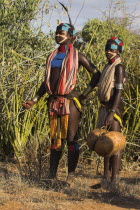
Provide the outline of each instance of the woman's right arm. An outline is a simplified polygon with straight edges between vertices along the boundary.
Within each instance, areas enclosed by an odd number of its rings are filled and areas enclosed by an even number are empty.
[[[45,81],[43,82],[42,83],[39,88],[36,94],[31,100],[27,100],[26,102],[22,103],[23,106],[27,109],[28,109],[32,108],[34,104],[38,102],[41,97],[46,93]],[[46,63],[47,64],[48,57],[47,56]]]
[[[38,102],[40,98],[46,93],[45,82],[42,82],[42,83],[36,94],[31,100],[27,100],[26,102],[22,103],[23,106],[27,109],[28,109],[32,108],[35,103],[37,103],[37,100]]]

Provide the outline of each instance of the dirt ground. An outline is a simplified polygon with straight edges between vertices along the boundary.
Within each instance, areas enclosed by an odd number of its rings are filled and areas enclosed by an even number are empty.
[[[96,184],[100,183],[102,175],[102,167],[97,168],[93,162],[89,163],[81,162],[78,165],[76,172],[76,176],[74,182],[72,186],[67,185],[65,181],[66,177],[66,171],[65,167],[59,167],[58,172],[58,181],[53,181],[47,180],[45,176],[38,181],[30,181],[26,179],[22,180],[17,166],[17,165],[18,164],[4,162],[0,162],[0,210],[94,210],[124,210],[128,209],[131,210],[140,209],[140,174],[139,167],[135,167],[135,165],[130,164],[120,172],[120,181],[116,188],[108,182],[102,182],[102,188],[95,189],[97,185]]]

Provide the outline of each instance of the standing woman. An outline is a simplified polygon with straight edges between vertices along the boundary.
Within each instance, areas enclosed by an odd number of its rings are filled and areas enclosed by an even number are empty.
[[[108,40],[105,47],[105,51],[108,62],[105,66],[102,73],[101,74],[100,79],[98,85],[98,95],[101,105],[99,109],[99,113],[98,117],[97,128],[100,128],[104,126],[107,126],[108,130],[113,131],[121,132],[122,123],[121,119],[123,112],[123,106],[121,98],[122,94],[123,86],[125,78],[125,72],[124,67],[121,61],[120,54],[121,53],[122,53],[124,49],[123,42],[119,39],[116,37],[112,37],[112,38]],[[109,157],[105,157],[104,160],[104,178],[109,179],[110,177],[110,172],[111,174],[111,181],[114,182],[117,180],[117,176],[119,173],[122,151],[120,151],[116,154]]]
[[[76,132],[77,132],[80,119],[81,105],[80,103],[97,84],[99,80],[100,73],[92,63],[81,53],[73,46],[73,42],[75,38],[75,31],[74,27],[70,24],[66,23],[61,23],[56,29],[55,39],[57,44],[60,46],[50,54],[47,59],[46,64],[45,78],[34,98],[23,103],[23,106],[28,109],[32,107],[46,92],[49,94],[48,103],[48,107],[50,123],[51,150],[50,157],[50,161],[49,178],[56,178],[57,170],[59,162],[62,152],[62,146],[65,139],[68,145],[68,176],[67,180],[73,179],[79,156],[79,145],[77,141],[77,137]],[[92,81],[91,83],[81,96],[75,89],[76,79],[78,69],[81,65],[87,69],[92,75]]]

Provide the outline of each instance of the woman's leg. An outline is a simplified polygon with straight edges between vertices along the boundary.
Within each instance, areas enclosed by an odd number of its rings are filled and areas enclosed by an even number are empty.
[[[111,181],[115,181],[116,180],[119,173],[120,166],[121,162],[122,151],[119,151],[116,155],[112,155],[110,159],[110,167],[112,172]],[[114,120],[111,126],[110,131],[115,131],[120,132],[121,130],[120,124],[116,121]]]
[[[73,100],[71,100],[70,105],[70,112],[68,124],[68,132],[67,136],[68,148],[68,174],[74,174],[78,161],[79,157],[79,144],[77,143],[78,139],[78,136],[76,134],[78,129],[80,118],[80,113],[76,107]]]
[[[104,157],[104,177],[105,179],[109,179],[110,177],[110,171],[111,173],[110,164],[110,157]]]
[[[51,141],[50,157],[50,164],[49,173],[49,177],[47,178],[54,179],[56,178],[57,170],[59,163],[62,153],[62,147],[61,150],[57,151],[59,150],[56,150],[54,142],[54,140]],[[63,144],[63,139],[62,142]]]

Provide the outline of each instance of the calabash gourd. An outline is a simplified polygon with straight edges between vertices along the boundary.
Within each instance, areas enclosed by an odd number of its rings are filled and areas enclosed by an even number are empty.
[[[114,155],[118,152],[124,149],[126,145],[126,139],[124,135],[122,133],[114,131],[107,131],[103,129],[93,129],[88,135],[86,141],[88,146],[90,150],[94,151],[100,156],[104,156],[102,157]]]

